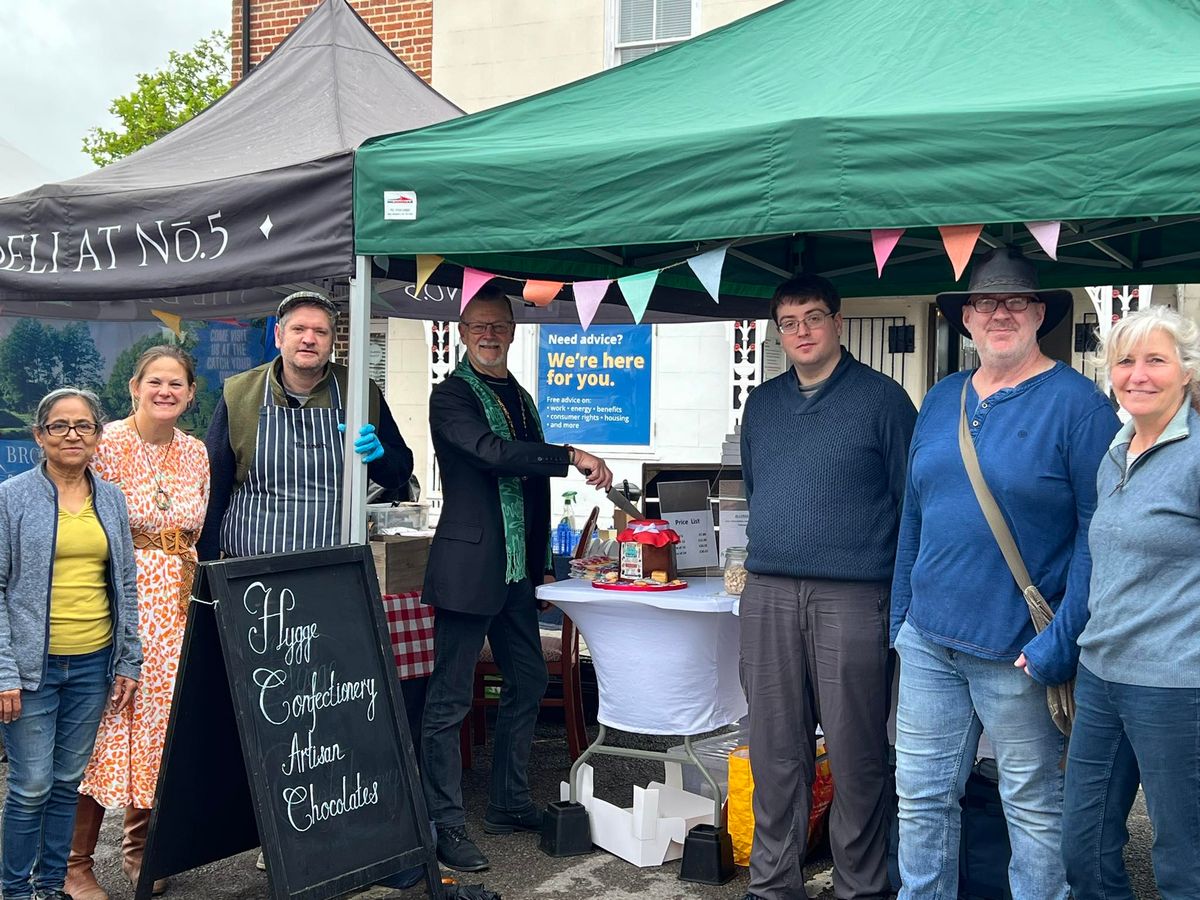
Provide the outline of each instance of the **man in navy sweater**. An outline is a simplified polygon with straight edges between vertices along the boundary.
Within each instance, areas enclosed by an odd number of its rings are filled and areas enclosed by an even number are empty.
[[[755,389],[748,399],[742,423],[742,467],[749,506],[747,580],[740,602],[743,678],[749,704],[750,758],[755,782],[765,788],[754,793],[755,835],[751,855],[749,900],[786,900],[805,896],[803,868],[815,765],[815,729],[819,722],[825,735],[836,790],[829,819],[837,898],[887,898],[890,892],[887,870],[888,774],[886,725],[891,695],[887,640],[890,592],[908,452],[917,412],[905,391],[892,380],[860,363],[841,346],[840,296],[828,279],[803,274],[779,285],[770,308],[792,368]]]

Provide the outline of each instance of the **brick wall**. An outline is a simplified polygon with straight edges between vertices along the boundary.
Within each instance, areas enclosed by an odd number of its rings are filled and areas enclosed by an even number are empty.
[[[351,0],[351,5],[380,38],[416,73],[429,83],[432,72],[433,0]],[[317,0],[250,0],[251,41],[250,65],[257,65],[318,4]],[[235,82],[242,77],[242,0],[232,0],[232,74]]]

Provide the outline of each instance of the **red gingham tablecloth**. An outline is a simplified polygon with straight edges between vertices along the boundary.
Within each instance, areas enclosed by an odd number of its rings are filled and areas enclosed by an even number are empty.
[[[420,591],[397,594],[384,594],[383,599],[399,680],[428,676],[432,672],[434,657],[434,608],[420,603]]]

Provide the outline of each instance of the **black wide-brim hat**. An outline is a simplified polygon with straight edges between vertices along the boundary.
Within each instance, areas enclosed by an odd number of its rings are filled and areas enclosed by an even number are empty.
[[[939,293],[934,300],[953,329],[965,337],[971,337],[963,323],[963,308],[973,294],[1027,294],[1035,297],[1045,305],[1045,316],[1036,336],[1040,339],[1056,327],[1073,310],[1072,292],[1063,289],[1039,290],[1036,268],[1017,248],[998,248],[989,252],[974,266],[967,291]]]

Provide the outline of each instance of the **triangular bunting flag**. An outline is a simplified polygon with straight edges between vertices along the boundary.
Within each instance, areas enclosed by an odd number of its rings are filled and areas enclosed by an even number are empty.
[[[181,316],[158,310],[151,310],[151,313],[173,332],[177,339],[182,337],[181,324],[182,320]]]
[[[715,301],[719,304],[719,292],[721,275],[725,258],[729,245],[727,244],[688,259],[688,263],[698,279]]]
[[[224,324],[227,324],[243,328],[248,327],[246,323],[232,317],[227,317],[225,318],[216,318],[208,320],[210,322],[216,322]]]
[[[1041,247],[1052,260],[1057,260],[1057,250],[1061,227],[1061,221],[1040,221],[1038,222],[1025,222],[1026,227]]]
[[[419,295],[424,287],[426,283],[433,273],[443,261],[443,257],[431,254],[418,254],[416,257],[416,273],[417,277],[415,285],[415,294]]]
[[[538,307],[544,307],[549,305],[562,289],[564,282],[534,280],[527,280],[523,290],[523,300]]]
[[[881,277],[883,268],[897,244],[905,229],[887,228],[889,229],[871,229],[872,246],[877,267],[877,276]]]
[[[463,268],[462,294],[460,308],[460,314],[465,308],[481,287],[496,276],[487,272],[469,267]]]
[[[643,273],[627,276],[617,279],[617,283],[634,318],[635,323],[640,324],[647,308],[649,300],[660,270],[653,270]]]
[[[589,327],[602,300],[612,282],[611,280],[594,280],[573,283],[573,291],[577,312],[581,326],[586,331]]]
[[[982,224],[979,225],[960,225],[938,226],[945,249],[953,267],[955,280],[960,279],[972,254],[983,228]]]

